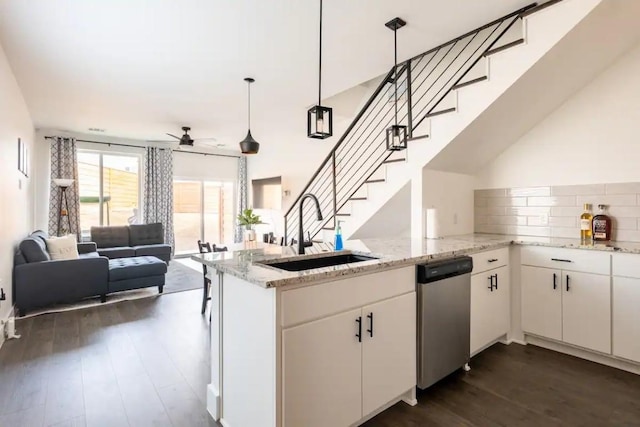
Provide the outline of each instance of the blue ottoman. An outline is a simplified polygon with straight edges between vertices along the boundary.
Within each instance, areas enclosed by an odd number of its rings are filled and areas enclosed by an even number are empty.
[[[167,264],[154,256],[142,256],[136,257],[113,259],[109,260],[109,276],[108,293],[157,286],[161,294],[165,283],[165,275],[167,271]]]

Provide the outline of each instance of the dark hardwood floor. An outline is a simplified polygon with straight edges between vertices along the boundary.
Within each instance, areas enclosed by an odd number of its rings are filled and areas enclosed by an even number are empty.
[[[419,405],[412,407],[400,402],[363,425],[369,427],[474,426],[640,426],[640,376],[530,345],[529,346],[496,344],[473,358],[471,363],[472,369],[468,374],[461,371],[453,374],[427,390],[418,392]]]
[[[206,389],[210,376],[208,316],[200,316],[202,290],[184,292],[95,307],[87,309],[47,315],[17,321],[16,327],[21,339],[6,341],[0,351],[0,427],[41,426],[75,427],[84,426],[216,426],[205,410]]]
[[[17,328],[22,338],[6,342],[0,350],[0,427],[42,426],[109,426],[217,426],[205,412],[206,389],[210,376],[208,315],[200,316],[201,291],[189,291],[70,312],[46,315],[18,321]],[[418,393],[419,404],[415,407],[399,403],[366,423],[365,427],[485,426],[640,426],[640,377],[635,375],[536,347],[497,344],[472,359],[472,371],[455,373],[428,390]]]

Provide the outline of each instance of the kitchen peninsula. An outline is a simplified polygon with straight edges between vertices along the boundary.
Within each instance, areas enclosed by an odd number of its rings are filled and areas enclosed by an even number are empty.
[[[417,251],[408,239],[374,240],[347,242],[346,249],[338,254],[376,257],[358,262],[290,272],[270,265],[296,260],[316,260],[337,254],[328,246],[316,244],[303,255],[297,255],[294,248],[259,244],[254,247],[226,252],[193,255],[193,259],[208,266],[212,276],[211,381],[208,391],[208,411],[225,426],[342,426],[357,425],[399,401],[415,404],[416,366],[416,317],[415,264],[466,254],[474,256],[474,273],[472,277],[472,353],[477,353],[496,341],[505,338],[512,327],[512,306],[519,296],[511,297],[509,282],[509,247],[513,242],[532,249],[568,251],[588,256],[611,258],[607,252],[640,253],[639,244],[583,246],[571,239],[547,239],[477,234],[436,240],[423,240]],[[484,320],[494,320],[496,309],[497,292],[486,290],[484,276],[501,270],[489,270],[495,267],[503,268],[508,279],[500,282],[502,319],[498,325]],[[588,348],[591,343],[577,340],[573,344]],[[580,256],[574,265],[582,266]]]

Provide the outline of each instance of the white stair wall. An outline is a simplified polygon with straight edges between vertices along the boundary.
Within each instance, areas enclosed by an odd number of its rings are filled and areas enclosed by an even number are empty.
[[[525,18],[521,30],[526,31],[525,43],[498,53],[487,58],[487,67],[490,71],[487,81],[465,87],[456,91],[457,111],[427,119],[431,122],[422,126],[430,126],[429,138],[410,142],[408,151],[406,149],[407,162],[394,163],[381,166],[385,171],[386,181],[382,183],[367,184],[367,201],[351,201],[350,215],[343,225],[344,239],[348,238],[360,228],[410,181],[411,177],[424,167],[459,134],[475,120],[542,58],[579,23],[604,1],[612,0],[566,0]],[[523,100],[523,108],[526,108],[526,100]]]

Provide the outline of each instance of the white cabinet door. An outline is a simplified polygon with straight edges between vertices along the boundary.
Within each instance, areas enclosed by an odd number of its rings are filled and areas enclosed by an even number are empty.
[[[362,407],[363,415],[367,415],[416,385],[416,292],[405,295],[367,306],[362,308],[363,324],[362,377],[362,392],[363,398]],[[330,423],[324,425],[339,425]]]
[[[356,336],[358,329],[357,321],[361,316],[363,311],[360,308],[285,330],[282,333],[282,347],[284,427],[307,427],[348,426],[362,418],[362,345]],[[363,338],[366,324],[363,318],[362,323]]]
[[[508,265],[500,268],[477,274],[471,276],[471,304],[470,323],[471,335],[470,350],[472,354],[504,335],[508,332],[510,311],[509,296],[510,283]]]
[[[525,332],[557,340],[562,340],[562,276],[560,270],[539,267],[521,266],[521,288],[522,328]]]
[[[563,272],[562,276],[563,342],[606,353],[611,353],[611,283],[610,276],[573,272]]]
[[[631,278],[613,277],[613,355],[639,362],[640,362],[640,279]]]

